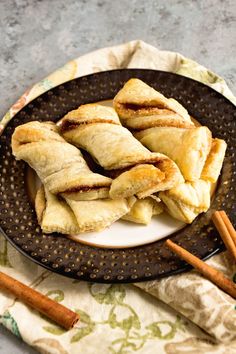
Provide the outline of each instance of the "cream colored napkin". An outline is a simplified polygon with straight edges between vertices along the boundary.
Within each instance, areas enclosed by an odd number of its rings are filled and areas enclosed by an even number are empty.
[[[11,275],[80,313],[81,319],[79,328],[66,332],[9,296],[0,293],[0,321],[14,333],[43,353],[94,353],[99,347],[99,352],[112,354],[145,353],[232,353],[236,352],[236,313],[234,300],[194,271],[154,281],[129,285],[105,285],[74,281],[44,270],[21,255],[0,236],[0,270]],[[236,100],[223,79],[195,62],[177,53],[161,51],[141,41],[134,41],[114,47],[102,49],[73,60],[28,90],[10,109],[1,122],[0,130],[3,130],[8,121],[27,103],[45,91],[68,80],[94,72],[120,68],[149,68],[169,71],[188,76],[205,83],[217,90],[236,104]],[[211,258],[208,263],[224,272],[227,276],[232,277],[236,270],[226,252]],[[151,294],[152,298],[144,292]],[[205,333],[198,328],[204,329]],[[199,326],[194,326],[192,322]]]

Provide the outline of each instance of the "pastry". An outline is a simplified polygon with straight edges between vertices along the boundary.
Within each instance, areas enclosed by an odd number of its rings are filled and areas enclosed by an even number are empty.
[[[185,180],[192,181],[199,179],[211,148],[212,138],[210,130],[204,126],[189,129],[172,127],[155,127],[143,130],[134,134],[135,136],[141,143],[152,151],[163,153],[176,162]]]
[[[226,143],[222,140],[212,138],[210,130],[206,127],[196,127],[193,123],[184,107],[172,98],[169,99],[164,96],[140,80],[136,79],[130,79],[118,93],[113,100],[113,105],[121,120],[122,124],[132,131],[135,137],[139,140],[149,149],[154,152],[163,153],[175,161],[183,175],[185,180],[194,181],[200,178],[207,180],[211,182],[215,182],[219,176],[223,161],[226,147]]]
[[[172,98],[167,98],[157,91],[142,81],[134,78],[128,81],[115,97],[113,103],[114,107],[120,118],[123,125],[133,130],[142,130],[154,126],[190,127],[194,126],[186,109],[178,102]],[[145,116],[145,120],[141,118]]]
[[[129,212],[136,199],[132,197],[128,199],[119,200],[103,199],[99,200],[77,201],[69,199],[64,200],[50,193],[47,189],[42,186],[37,193],[35,201],[35,207],[38,221],[44,233],[48,233],[57,232],[68,235],[73,235],[86,232],[101,231]]]
[[[112,198],[121,198],[126,196],[136,195],[140,199],[150,196],[158,191],[162,191],[167,190],[178,184],[183,182],[184,180],[176,164],[171,160],[163,157],[157,165],[159,170],[163,171],[164,177],[162,181],[160,178],[160,173],[155,166],[147,164],[141,164],[134,167],[129,170],[122,173],[116,178],[113,181],[109,193]]]
[[[109,191],[112,180],[102,175],[90,171],[80,151],[75,147],[67,142],[59,135],[57,126],[53,123],[42,123],[34,121],[18,126],[15,130],[12,137],[12,148],[14,156],[19,160],[24,160],[34,169],[45,186],[51,193],[75,200],[90,200],[102,198],[107,198],[109,195]]]
[[[224,140],[215,138],[216,139],[212,139],[211,149],[204,165],[201,175],[201,179],[202,179],[215,183],[219,177],[223,162],[227,146],[226,142]]]
[[[60,128],[61,133],[67,141],[89,152],[96,162],[104,168],[112,173],[117,172],[119,176],[113,180],[109,194],[112,199],[121,198],[125,198],[136,195],[140,198],[144,198],[155,192],[168,189],[183,181],[183,177],[175,163],[163,154],[153,153],[146,148],[137,140],[133,136],[128,130],[121,125],[118,117],[113,108],[103,106],[96,104],[88,104],[79,107],[78,109],[68,113],[62,120]]]
[[[157,215],[163,212],[163,204],[157,201],[150,197],[148,197],[144,199],[137,199],[136,201],[129,212],[122,217],[123,220],[127,220],[136,223],[146,224],[145,225],[149,224],[153,215]]]
[[[203,212],[206,212],[210,206],[210,201],[211,183],[200,179],[196,181],[182,183],[175,187],[167,191],[161,192],[160,191],[159,196],[165,205],[168,212],[173,217],[186,223],[191,223],[196,217],[198,215]]]
[[[37,192],[35,202],[35,208],[37,216],[38,222],[40,224],[41,228],[44,233],[51,233],[55,232],[64,234],[79,233],[80,231],[79,226],[77,222],[74,214],[71,209],[63,199],[56,196],[52,194],[42,186]]]
[[[133,197],[126,199],[118,199],[114,200],[110,199],[105,199],[86,201],[75,201],[70,199],[66,199],[68,204],[74,213],[74,214],[79,225],[80,232],[97,231],[101,231],[116,221],[129,212],[132,206],[136,199]]]

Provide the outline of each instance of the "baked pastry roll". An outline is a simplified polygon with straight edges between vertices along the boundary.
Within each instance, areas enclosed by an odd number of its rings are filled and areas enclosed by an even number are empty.
[[[96,162],[106,170],[120,175],[113,180],[110,191],[110,198],[115,199],[125,198],[136,195],[140,198],[144,198],[155,192],[168,189],[181,182],[183,178],[178,168],[175,163],[163,154],[153,153],[147,149],[125,128],[121,125],[118,117],[113,108],[103,106],[96,104],[89,104],[78,107],[78,109],[68,113],[61,121],[60,131],[64,138],[69,142],[89,152]]]
[[[52,194],[42,186],[37,192],[35,202],[35,208],[38,222],[41,228],[44,233],[51,233],[55,232],[65,234],[71,234],[80,232],[78,223],[72,210],[63,199],[56,196]]]
[[[66,200],[73,212],[79,225],[80,232],[97,231],[101,231],[119,219],[130,211],[130,209],[135,201],[134,197],[124,199],[118,199],[114,200],[110,199],[105,199],[86,201],[76,201],[69,199]]]
[[[190,223],[201,213],[207,211],[210,206],[210,201],[211,183],[200,179],[192,182],[186,182],[179,185],[167,191],[161,192],[160,191],[159,196],[165,205],[168,212],[173,217],[186,223]]]
[[[51,193],[61,195],[64,197],[79,200],[91,200],[101,198],[107,198],[112,180],[109,178],[93,172],[89,169],[80,151],[75,147],[67,142],[59,135],[57,126],[53,123],[42,123],[35,121],[18,126],[15,130],[12,137],[12,148],[14,156],[19,160],[24,160],[34,169],[45,186]]]
[[[145,197],[150,196],[157,191],[162,191],[167,190],[180,183],[184,181],[183,177],[178,168],[176,164],[170,159],[165,158],[161,157],[161,159],[157,165],[159,170],[163,173],[164,177],[162,180],[160,177],[160,172],[153,165],[145,164],[141,164],[134,167],[129,170],[122,173],[116,178],[113,181],[109,193],[111,198],[120,198],[135,195],[140,199],[147,198]]]
[[[130,79],[118,93],[114,98],[113,105],[121,120],[122,124],[129,128],[133,132],[135,137],[139,140],[148,148],[152,151],[165,154],[176,162],[186,180],[193,181],[201,178],[214,183],[219,176],[223,161],[226,147],[226,143],[222,140],[216,139],[212,139],[210,130],[206,127],[195,127],[188,114],[185,108],[175,100],[167,98],[140,80],[136,79]]]
[[[201,126],[189,129],[172,127],[156,127],[143,130],[134,134],[137,139],[145,146],[152,151],[162,153],[166,155],[176,162],[185,180],[192,181],[199,179],[201,176],[203,168],[211,148],[212,142],[212,138],[210,130],[206,126]]]
[[[227,146],[226,142],[224,140],[215,138],[216,139],[212,139],[211,149],[208,155],[203,168],[201,175],[201,179],[202,179],[215,183],[219,177],[223,162]]]
[[[136,201],[129,212],[122,217],[123,220],[127,220],[136,223],[146,224],[145,225],[149,224],[153,215],[157,215],[162,213],[163,211],[163,205],[161,202],[157,202],[157,201],[150,197],[147,197],[147,198],[139,200],[137,199]]]
[[[132,198],[120,200],[115,200],[107,199],[83,201],[76,201],[69,199],[63,200],[63,199],[52,194],[42,186],[37,193],[35,201],[35,207],[38,220],[43,232],[46,233],[58,232],[63,234],[70,235],[95,231],[101,231],[129,212],[136,199]]]
[[[129,80],[114,98],[113,105],[120,118],[123,125],[133,130],[140,130],[155,126],[189,127],[194,126],[186,109],[178,102],[172,98],[167,98],[157,91],[142,81],[134,78]],[[145,119],[141,118],[145,117]]]

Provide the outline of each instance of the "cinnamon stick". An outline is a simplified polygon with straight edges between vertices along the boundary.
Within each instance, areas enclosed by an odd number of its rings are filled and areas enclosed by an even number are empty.
[[[223,211],[219,211],[219,212],[230,235],[235,245],[236,248],[236,231],[233,226],[230,220],[225,212],[225,211],[221,210]]]
[[[0,289],[9,292],[27,305],[43,314],[58,324],[66,329],[70,329],[77,323],[79,319],[79,315],[62,305],[56,302],[35,290],[27,286],[13,278],[1,272],[0,273]]]
[[[224,221],[227,217],[223,219],[221,212],[217,211],[212,215],[212,220],[220,235],[226,247],[236,262],[236,246],[231,236],[231,233],[228,231],[229,223],[227,223],[228,227],[226,225]]]
[[[234,298],[236,298],[236,285],[231,281],[227,278],[225,277],[223,273],[213,268],[180,246],[176,244],[170,240],[167,240],[164,244],[176,254],[183,259],[197,270],[207,278],[214,283],[220,288],[230,295]]]

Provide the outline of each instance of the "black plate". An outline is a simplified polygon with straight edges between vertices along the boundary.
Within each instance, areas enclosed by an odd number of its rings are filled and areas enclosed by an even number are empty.
[[[236,112],[235,106],[223,96],[207,86],[191,79],[175,74],[159,71],[140,69],[122,69],[89,75],[67,82],[48,91],[34,100],[21,110],[10,122],[1,136],[0,147],[0,222],[3,233],[10,243],[31,260],[50,270],[69,277],[98,282],[135,282],[153,279],[185,271],[189,267],[163,246],[163,240],[139,247],[124,249],[103,249],[76,243],[60,235],[43,235],[37,223],[35,212],[29,201],[26,191],[25,174],[25,163],[21,161],[16,161],[11,152],[11,136],[16,126],[32,120],[44,121],[48,120],[57,121],[69,111],[82,104],[104,100],[112,98],[128,79],[135,77],[141,79],[168,97],[173,97],[179,101],[188,109],[189,113],[203,125],[207,125],[216,137],[225,139],[228,145],[227,152],[221,176],[209,211],[205,214],[200,215],[192,224],[171,236],[173,240],[194,254],[201,258],[205,259],[224,248],[222,242],[213,226],[209,221],[214,210],[224,209],[235,224],[236,199],[234,191],[236,170],[235,163],[235,153],[236,138],[235,134]]]

